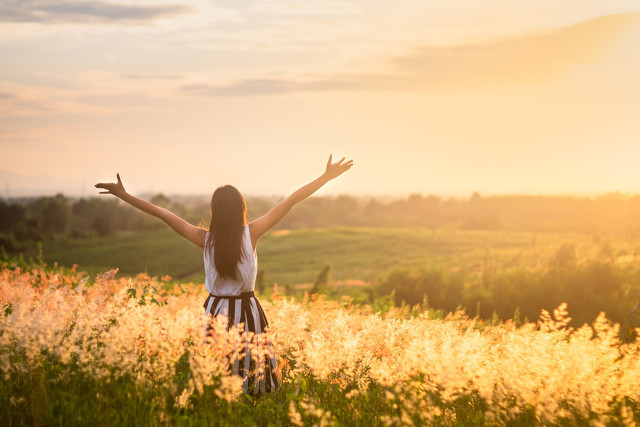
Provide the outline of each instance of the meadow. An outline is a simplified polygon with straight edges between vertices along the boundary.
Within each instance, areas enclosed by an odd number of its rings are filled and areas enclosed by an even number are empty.
[[[443,314],[461,309],[485,319],[497,316],[503,320],[520,316],[522,320],[534,320],[542,309],[551,310],[563,302],[568,303],[578,323],[591,322],[604,310],[612,320],[622,323],[640,298],[640,274],[635,260],[640,248],[640,239],[615,235],[604,237],[594,234],[511,231],[479,231],[450,228],[435,229],[414,227],[394,228],[335,227],[273,231],[265,236],[258,247],[259,273],[256,288],[265,296],[277,285],[281,294],[301,299],[306,291],[320,293],[336,300],[348,295],[356,303],[372,305],[378,308],[428,303],[430,307],[441,310]],[[117,267],[121,276],[134,277],[141,272],[160,277],[171,276],[166,286],[183,283],[204,283],[202,251],[170,230],[162,228],[114,233],[104,237],[71,238],[61,237],[44,241],[42,258],[49,264],[58,263],[69,268],[75,265],[93,275]]]
[[[619,326],[611,324],[602,313],[593,324],[572,328],[565,304],[529,323],[486,322],[457,311],[443,318],[422,306],[395,308],[376,313],[370,306],[354,305],[349,297],[336,302],[314,294],[298,300],[276,293],[261,299],[270,323],[269,335],[277,352],[282,385],[279,392],[254,398],[241,394],[239,379],[228,374],[229,357],[251,337],[204,317],[201,305],[205,297],[202,286],[187,284],[167,286],[164,280],[141,274],[133,278],[120,277],[114,269],[95,276],[61,267],[4,261],[0,269],[0,417],[4,425],[416,425],[633,425],[640,420],[640,339],[624,342],[619,339]],[[205,325],[213,326],[215,339],[205,337]]]
[[[1,252],[0,265],[0,421],[8,425],[386,425],[632,425],[640,419],[640,268],[640,239],[636,233],[589,227],[576,229],[538,224],[538,229],[473,229],[474,221],[437,226],[305,227],[276,229],[265,236],[258,247],[259,275],[256,287],[270,323],[270,336],[277,351],[282,388],[276,393],[254,398],[241,394],[238,379],[227,372],[229,358],[251,338],[214,321],[215,340],[206,337],[201,305],[205,297],[201,250],[157,223],[99,231],[45,234],[39,247],[27,238],[19,252]]]
[[[536,268],[541,266],[565,244],[575,245],[578,256],[581,260],[598,257],[606,245],[616,252],[609,255],[632,254],[640,247],[640,240],[620,237],[602,239],[596,235],[573,233],[539,233],[527,231],[474,231],[451,228],[437,229],[409,227],[379,227],[375,228],[355,227],[335,227],[271,231],[261,240],[258,248],[259,268],[266,273],[266,285],[310,285],[325,265],[332,265],[334,280],[371,282],[385,278],[393,269],[402,268],[441,267],[453,271],[464,270],[481,274],[489,260],[496,269],[503,271],[519,267]],[[58,238],[46,241],[43,246],[43,257],[46,262],[71,267],[75,264],[84,271],[94,274],[118,267],[120,275],[136,275],[143,271],[152,276],[169,276],[183,282],[203,283],[204,273],[201,249],[178,236],[168,228],[138,231],[123,231],[104,237],[91,237],[82,239]],[[38,253],[33,248],[27,255],[33,257]]]

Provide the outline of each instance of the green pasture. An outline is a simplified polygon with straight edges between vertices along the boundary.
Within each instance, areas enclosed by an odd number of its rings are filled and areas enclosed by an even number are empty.
[[[264,270],[266,284],[292,285],[313,283],[319,272],[328,264],[333,268],[333,281],[355,280],[369,282],[385,278],[393,269],[435,267],[454,272],[462,270],[468,275],[480,274],[487,269],[505,271],[514,268],[541,269],[562,245],[575,244],[578,259],[630,257],[639,252],[640,241],[621,237],[611,238],[569,233],[539,233],[515,231],[468,231],[451,229],[395,228],[322,228],[271,232],[258,245],[259,269]],[[204,281],[202,250],[179,236],[168,228],[135,232],[120,232],[111,236],[79,239],[62,238],[44,242],[43,249],[45,261],[51,264],[55,262],[65,266],[77,264],[80,269],[93,274],[117,267],[121,275],[135,275],[144,271],[154,276],[169,275],[178,281],[200,283]]]

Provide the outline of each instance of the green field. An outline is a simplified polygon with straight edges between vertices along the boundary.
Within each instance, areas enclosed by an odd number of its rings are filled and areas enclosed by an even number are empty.
[[[463,271],[468,275],[481,274],[487,267],[504,272],[514,268],[539,268],[564,244],[575,244],[578,259],[590,259],[605,256],[617,258],[632,255],[640,245],[640,241],[619,237],[612,240],[587,235],[568,233],[538,233],[515,231],[466,231],[450,229],[392,228],[323,228],[271,232],[263,238],[258,247],[259,269],[264,270],[267,284],[291,285],[312,283],[324,265],[332,265],[334,281],[361,281],[368,282],[384,279],[393,269],[435,267],[454,272]],[[43,249],[45,261],[68,266],[76,264],[82,269],[92,274],[118,267],[120,275],[134,275],[145,271],[154,276],[168,275],[179,281],[200,283],[204,281],[202,250],[168,229],[159,229],[137,232],[121,232],[104,238],[60,239],[44,242]]]

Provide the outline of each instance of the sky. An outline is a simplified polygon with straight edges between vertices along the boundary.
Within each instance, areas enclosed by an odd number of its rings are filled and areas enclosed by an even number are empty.
[[[640,4],[635,0],[460,0],[445,1],[319,0],[290,1],[280,0],[2,0],[0,6],[0,197],[46,194],[95,195],[95,182],[113,181],[117,171],[131,193],[208,194],[219,185],[232,184],[248,195],[286,195],[322,173],[328,156],[352,158],[356,166],[321,190],[321,194],[386,195],[426,194],[467,196],[476,191],[485,194],[600,194],[609,192],[640,193]]]

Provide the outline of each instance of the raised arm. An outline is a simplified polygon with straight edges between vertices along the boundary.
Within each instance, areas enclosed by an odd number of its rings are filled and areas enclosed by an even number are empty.
[[[146,213],[161,219],[179,234],[199,246],[204,247],[206,231],[189,223],[168,210],[136,197],[126,192],[118,173],[116,183],[98,183],[94,187],[107,190],[99,193],[101,194],[111,194],[128,203],[138,209]]]
[[[329,181],[339,176],[348,170],[353,166],[353,161],[349,160],[345,162],[345,157],[336,163],[332,163],[332,156],[330,155],[325,172],[320,176],[311,182],[300,188],[275,206],[266,214],[250,223],[250,233],[253,247],[255,248],[259,239],[270,229],[274,226],[290,211],[293,206],[311,195]]]

